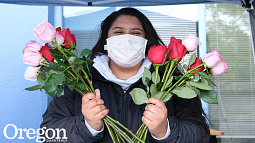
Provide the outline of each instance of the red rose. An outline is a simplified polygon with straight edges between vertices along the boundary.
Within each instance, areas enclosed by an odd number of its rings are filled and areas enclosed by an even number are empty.
[[[148,57],[150,61],[154,64],[162,64],[164,62],[165,56],[165,55],[168,51],[166,46],[162,45],[154,45],[156,46],[151,46],[149,51],[148,52]]]
[[[48,43],[46,43],[45,46],[42,46],[39,52],[43,55],[48,62],[53,62],[54,60],[53,56],[51,55],[49,49],[52,47],[48,46]]]
[[[172,36],[168,47],[171,47],[172,47],[174,43],[178,43],[182,44],[182,40],[180,39],[176,39],[176,38]],[[170,49],[171,48],[169,48],[169,49]]]
[[[198,66],[202,64],[203,63],[200,59],[196,57],[195,63],[194,63],[190,66],[191,67],[186,70],[189,71]],[[202,72],[204,70],[204,66],[201,66],[198,70],[194,71],[193,72],[193,77],[195,74],[195,72]]]
[[[186,54],[186,47],[182,44],[182,40],[178,39],[176,39],[176,38],[172,36],[171,39],[171,40],[168,46],[168,50],[170,51],[169,53],[169,57],[172,59],[176,59],[178,56],[178,61],[179,63]]]
[[[68,29],[70,28],[64,29],[62,32],[60,27],[58,27],[57,29],[56,27],[56,31],[64,37],[64,42],[65,46],[63,46],[64,48],[69,49],[71,48],[71,40],[72,42],[76,47],[76,39],[74,34],[71,34],[70,30]]]

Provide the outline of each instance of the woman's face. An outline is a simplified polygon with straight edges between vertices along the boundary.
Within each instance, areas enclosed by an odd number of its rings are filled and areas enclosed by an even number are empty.
[[[146,38],[146,34],[143,28],[141,23],[140,22],[135,16],[125,15],[121,15],[114,21],[112,25],[108,31],[108,38],[114,36],[125,34],[130,34],[135,36],[139,36],[143,38]]]

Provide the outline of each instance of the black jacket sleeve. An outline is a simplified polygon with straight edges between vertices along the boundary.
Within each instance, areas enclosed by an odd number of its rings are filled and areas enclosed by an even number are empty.
[[[152,142],[159,143],[209,143],[210,133],[205,131],[210,129],[209,128],[204,121],[202,115],[201,101],[198,102],[199,98],[187,99],[182,99],[176,96],[175,95],[173,101],[174,103],[174,116],[168,115],[168,118],[171,131],[170,135],[166,139],[160,140],[155,140],[150,134],[149,137]],[[170,109],[168,108],[169,111]]]
[[[103,132],[100,133],[96,136],[92,136],[90,132],[87,128],[85,124],[83,115],[80,111],[80,113],[74,113],[77,107],[75,104],[75,98],[79,98],[77,97],[80,96],[77,92],[73,92],[71,91],[67,88],[65,88],[64,93],[65,91],[65,95],[59,97],[55,96],[48,107],[46,111],[43,115],[43,121],[41,124],[40,128],[47,127],[43,129],[47,130],[49,128],[54,129],[52,130],[59,129],[59,130],[64,129],[66,132],[66,136],[67,138],[65,142],[70,143],[91,143],[96,142],[102,138],[103,136]],[[49,134],[46,136],[51,137],[55,135],[51,132],[46,132]],[[64,136],[63,132],[60,132],[60,137],[64,137]],[[60,141],[55,141],[52,138],[51,142],[58,142]],[[43,133],[42,137],[43,136],[47,139]]]

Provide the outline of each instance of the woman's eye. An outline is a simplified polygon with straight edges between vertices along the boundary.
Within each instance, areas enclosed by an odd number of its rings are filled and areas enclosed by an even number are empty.
[[[140,35],[142,33],[138,32],[133,32],[132,34],[136,35]]]
[[[117,31],[113,33],[119,34],[123,33],[121,31]]]

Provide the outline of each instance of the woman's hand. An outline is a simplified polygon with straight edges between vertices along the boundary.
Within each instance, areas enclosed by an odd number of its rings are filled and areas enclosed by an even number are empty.
[[[103,123],[102,118],[104,118],[108,113],[109,112],[104,105],[104,101],[101,99],[100,95],[100,91],[101,90],[97,89],[95,90],[96,94],[93,93],[89,93],[85,94],[82,98],[82,105],[81,107],[82,113],[86,121],[89,125],[89,126],[95,130],[99,131],[102,127]]]
[[[157,98],[151,97],[145,102],[148,104],[145,108],[145,110],[143,114],[142,120],[145,125],[147,125],[150,132],[152,134],[159,139],[164,137],[166,135],[168,126],[167,119],[167,109],[163,101]]]

